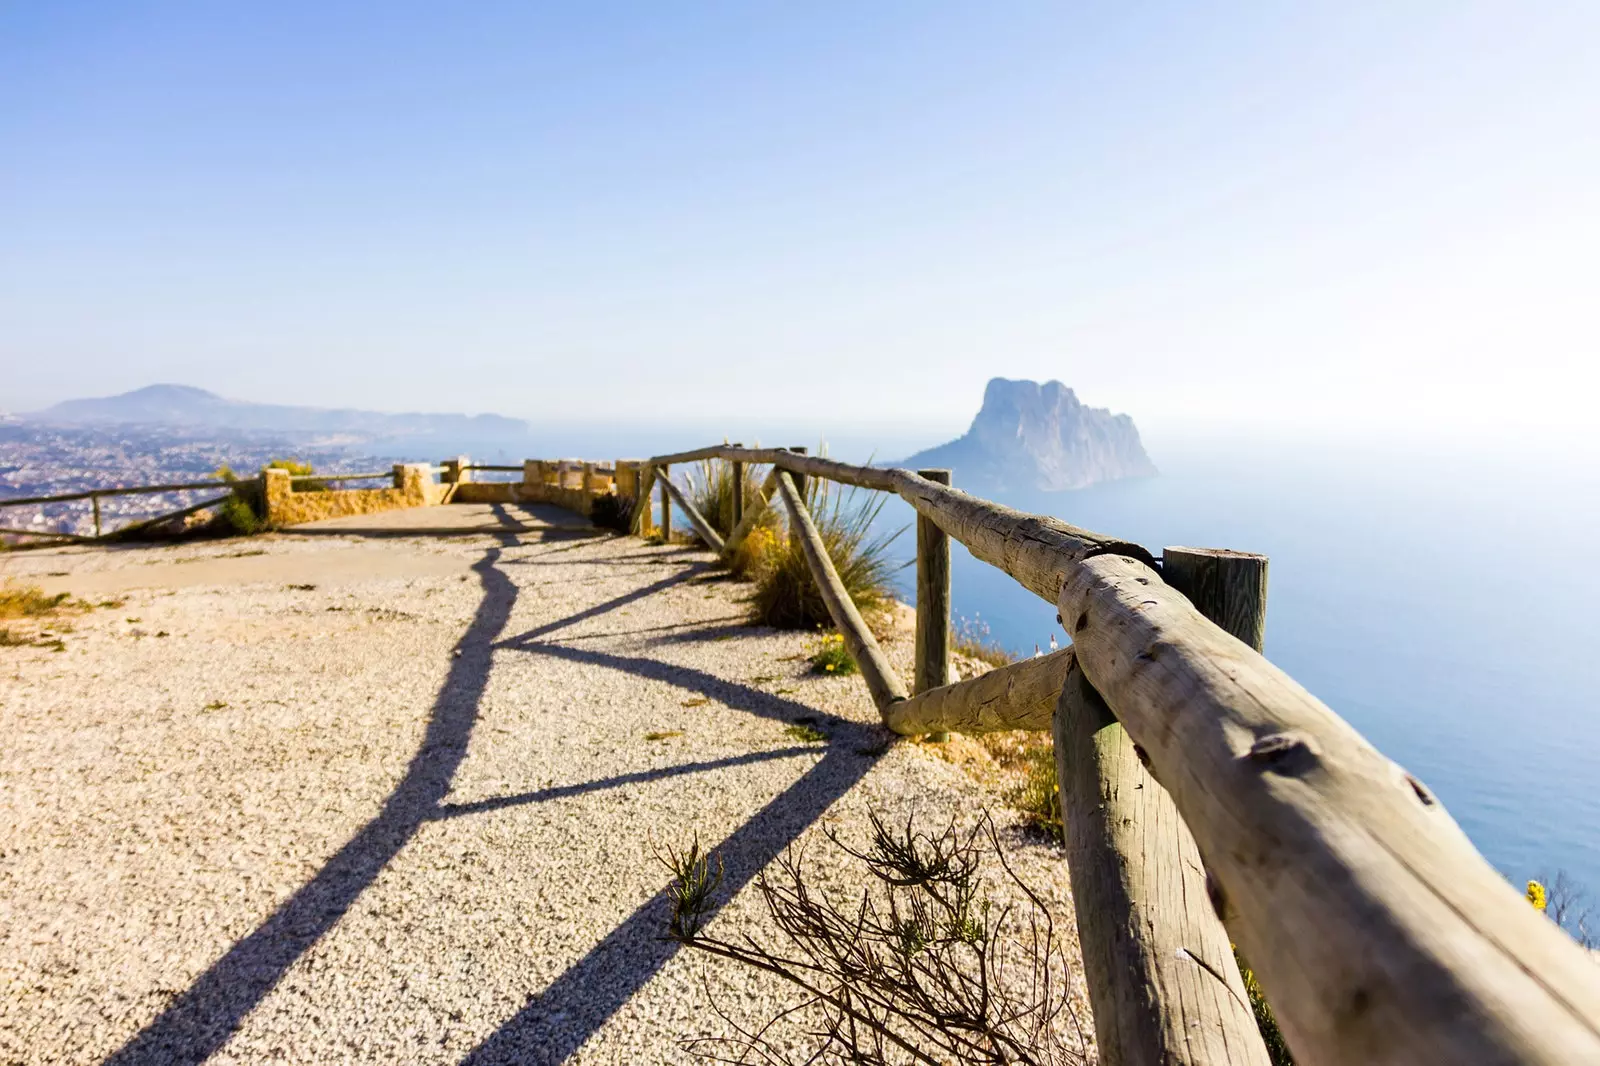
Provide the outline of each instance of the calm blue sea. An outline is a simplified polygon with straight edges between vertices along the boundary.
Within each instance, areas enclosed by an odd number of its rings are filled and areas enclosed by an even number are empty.
[[[1490,861],[1515,882],[1561,870],[1600,893],[1600,582],[1595,545],[1600,528],[1600,478],[1594,465],[1528,448],[1517,454],[1434,456],[1392,448],[1371,450],[1212,442],[1151,448],[1162,476],[1058,494],[1000,493],[1004,503],[1145,544],[1211,546],[1263,552],[1270,556],[1266,654],[1435,791]],[[1056,630],[1053,608],[958,548],[953,581],[956,614],[983,620],[1002,644],[1029,654]],[[894,500],[879,520],[890,528],[911,521],[910,509]],[[914,534],[907,531],[895,547],[906,560],[914,556]]]

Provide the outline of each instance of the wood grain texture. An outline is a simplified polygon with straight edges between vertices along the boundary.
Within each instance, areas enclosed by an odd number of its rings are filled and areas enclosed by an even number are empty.
[[[634,506],[630,521],[632,534],[643,537],[650,537],[652,529],[652,493],[657,475],[657,467],[652,463],[646,462],[640,467]]]
[[[1430,792],[1257,652],[1210,622],[1148,567],[1132,559],[1104,555],[1079,562],[1063,588],[1059,605],[1084,672],[1138,745],[1190,830],[1211,873],[1226,926],[1269,992],[1278,1020],[1301,1066],[1366,1063],[1542,1064],[1600,1062],[1600,977],[1594,961],[1487,864]]]
[[[925,691],[893,706],[885,721],[889,729],[904,736],[946,732],[976,734],[1013,730],[1049,730],[1073,654],[1070,647],[1049,654],[1016,662],[970,679]]]
[[[737,528],[741,523],[743,519],[745,496],[745,464],[738,460],[732,460],[730,464],[731,496],[731,512],[730,530]]]
[[[1219,549],[1180,547],[1166,547],[1163,552],[1161,573],[1164,581],[1185,596],[1205,617],[1259,652],[1264,648],[1265,613],[1268,579],[1268,558],[1263,555]]]
[[[1142,764],[1135,746],[1076,665],[1062,689],[1054,734],[1068,861],[1102,1063],[1247,1063],[1264,1066],[1269,1062],[1226,931],[1207,898],[1205,872],[1194,840],[1170,797]],[[1259,634],[1265,609],[1265,583],[1212,581],[1235,592],[1226,605],[1230,615],[1249,620],[1248,631]],[[1265,573],[1265,557],[1251,556],[1243,565],[1252,573]],[[1223,608],[1220,596],[1208,605]]]
[[[915,643],[913,689],[917,694],[950,684],[951,608],[951,548],[949,536],[930,519],[919,515],[916,526],[917,551],[916,560]],[[951,475],[949,469],[918,470],[918,476],[939,484],[949,485]]]
[[[713,529],[709,523],[693,504],[669,478],[663,478],[661,483],[663,488],[677,504],[701,539],[714,551],[721,553],[724,548],[723,538]]]
[[[664,464],[657,468],[657,476],[661,484],[660,493],[661,520],[660,531],[664,543],[670,544],[672,536],[671,503],[669,494],[670,474],[670,468]]]
[[[884,655],[843,585],[818,531],[788,473],[776,470],[777,486],[789,512],[792,534],[798,537],[809,566],[832,618],[857,666],[880,713],[886,716],[893,704],[908,698],[904,684]]]
[[[1172,801],[1142,766],[1134,746],[1074,661],[1062,687],[1053,730],[1069,872],[1100,1060],[1106,1066],[1152,1063],[1266,1066],[1269,1062],[1226,933],[1208,901],[1200,856]]]

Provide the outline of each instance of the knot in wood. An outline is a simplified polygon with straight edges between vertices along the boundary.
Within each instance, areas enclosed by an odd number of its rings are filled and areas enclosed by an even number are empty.
[[[1306,736],[1293,733],[1277,733],[1258,738],[1246,754],[1245,758],[1262,769],[1282,773],[1299,773],[1310,767],[1315,762],[1315,752]]]

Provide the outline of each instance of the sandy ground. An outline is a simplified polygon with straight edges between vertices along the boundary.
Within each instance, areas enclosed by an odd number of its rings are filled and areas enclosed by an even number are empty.
[[[711,567],[709,554],[604,536],[554,508],[450,506],[333,520],[270,537],[153,548],[63,549],[0,556],[0,573],[106,604],[52,629],[65,648],[0,647],[0,1063],[192,1062],[641,1063],[691,1061],[679,1040],[723,1029],[706,997],[747,1021],[770,1017],[795,997],[781,984],[663,943],[665,871],[650,858],[652,844],[703,842],[722,852],[731,896],[712,926],[719,933],[765,926],[750,879],[792,843],[804,842],[821,882],[849,892],[862,877],[818,832],[826,826],[861,844],[867,809],[937,821],[1000,806],[959,769],[881,731],[860,680],[807,675],[808,636],[744,626],[743,589]],[[1059,851],[1007,827],[1014,861],[1059,917],[1072,913]],[[809,743],[785,731],[803,718],[828,737]],[[910,639],[899,638],[886,650],[909,675]]]

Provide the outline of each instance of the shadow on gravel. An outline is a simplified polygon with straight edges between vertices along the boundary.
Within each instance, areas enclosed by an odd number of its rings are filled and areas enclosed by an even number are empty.
[[[857,723],[734,681],[673,664],[540,642],[536,639],[689,580],[710,568],[707,563],[682,559],[679,573],[512,638],[501,639],[518,589],[498,567],[503,548],[526,542],[503,514],[500,545],[473,565],[485,592],[432,708],[424,741],[382,809],[316,875],[249,935],[239,941],[103,1064],[107,1066],[193,1066],[219,1051],[292,965],[334,925],[425,822],[575,795],[584,792],[812,753],[822,756],[802,777],[738,828],[716,849],[725,864],[723,899],[731,898],[867,773],[886,746],[881,727]],[[465,754],[497,648],[554,656],[659,681],[705,695],[738,710],[779,721],[815,723],[828,735],[829,744],[790,747],[464,804],[442,804]],[[559,1063],[576,1051],[675,955],[679,945],[660,939],[668,921],[665,887],[466,1057],[471,1064]],[[544,529],[538,540],[559,540],[591,533]]]
[[[495,640],[508,621],[517,587],[495,567],[502,549],[494,547],[474,566],[485,592],[432,709],[423,743],[379,814],[364,827],[277,911],[212,965],[154,1019],[105,1062],[107,1066],[160,1066],[201,1063],[226,1043],[249,1012],[271,991],[291,965],[338,921],[424,822],[435,816],[466,750],[489,674]],[[502,534],[503,544],[515,543],[515,534]]]
[[[655,582],[555,621],[539,626],[534,629],[502,641],[496,647],[521,650],[530,642],[556,631],[601,615],[689,580],[697,574],[711,568],[709,563],[698,562],[687,565],[681,570]]]
[[[556,800],[629,785],[648,783],[695,773],[708,772],[780,759],[816,754],[819,749],[814,746],[792,746],[786,748],[745,754],[721,759],[687,763],[592,781],[465,803],[441,805],[434,817],[440,819],[490,812],[507,808]]]
[[[724,902],[734,896],[869,771],[882,751],[881,728],[858,723],[698,670],[649,659],[632,658],[550,644],[523,644],[520,650],[559,657],[667,683],[714,698],[732,708],[787,722],[804,717],[822,727],[830,739],[820,762],[714,848],[725,867],[720,897]],[[461,1061],[463,1066],[552,1066],[570,1057],[592,1036],[678,952],[680,944],[662,939],[670,917],[665,880],[662,889]]]

